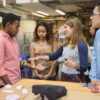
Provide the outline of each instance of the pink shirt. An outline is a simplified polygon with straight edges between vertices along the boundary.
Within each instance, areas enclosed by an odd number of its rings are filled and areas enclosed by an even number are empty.
[[[20,72],[20,54],[18,49],[18,45],[16,39],[14,38],[12,38],[7,34],[3,31],[0,31],[0,77],[7,74],[8,77],[12,83],[13,84],[20,80],[21,77]],[[4,85],[3,81],[0,79],[0,85]]]

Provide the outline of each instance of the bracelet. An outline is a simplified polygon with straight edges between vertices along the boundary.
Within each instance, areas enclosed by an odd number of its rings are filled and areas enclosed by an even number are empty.
[[[35,65],[33,64],[32,63],[32,68],[36,69]]]
[[[22,62],[21,60],[21,66],[23,66],[27,64],[27,62],[23,60]]]

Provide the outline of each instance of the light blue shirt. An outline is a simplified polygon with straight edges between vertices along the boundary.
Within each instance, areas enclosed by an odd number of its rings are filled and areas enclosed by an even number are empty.
[[[96,33],[95,39],[94,42],[94,47],[91,60],[91,69],[89,75],[90,79],[92,80],[90,81],[95,80],[100,80],[100,29],[98,29]]]

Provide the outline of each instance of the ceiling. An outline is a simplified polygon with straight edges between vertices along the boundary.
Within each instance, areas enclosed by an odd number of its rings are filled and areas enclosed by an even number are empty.
[[[52,17],[59,16],[63,16],[61,15],[54,10],[58,9],[66,13],[66,15],[69,14],[76,14],[74,13],[79,14],[85,14],[89,13],[88,14],[92,13],[92,11],[94,7],[97,2],[100,2],[100,0],[6,0],[6,5],[7,3],[6,7],[3,8],[6,8],[10,6],[12,9],[16,9],[24,12],[28,12],[26,13],[31,15],[32,13],[32,12],[41,11],[49,14],[49,16],[54,16]],[[0,0],[0,2],[2,1],[4,0]]]

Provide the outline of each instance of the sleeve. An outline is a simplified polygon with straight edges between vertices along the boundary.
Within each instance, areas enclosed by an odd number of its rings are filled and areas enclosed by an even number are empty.
[[[85,42],[82,42],[78,44],[79,55],[80,63],[80,72],[85,72],[87,70],[88,66],[88,48]]]
[[[18,54],[18,56],[20,63],[23,59],[21,57],[19,50],[18,42],[17,42],[15,38],[14,39],[16,43]]]
[[[96,45],[97,41],[95,37],[94,43],[94,47],[91,60],[91,69],[89,75],[90,79],[92,80],[96,80],[97,78],[97,67],[96,69],[97,65],[97,64],[96,60],[97,62],[96,55]]]
[[[4,47],[4,41],[1,37],[0,39],[0,77],[6,75],[6,71],[4,67],[4,50],[5,52]]]
[[[62,54],[63,50],[63,46],[60,46],[57,51],[50,55],[49,54],[49,59],[50,61],[58,59]]]

